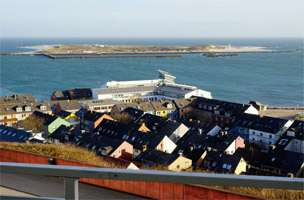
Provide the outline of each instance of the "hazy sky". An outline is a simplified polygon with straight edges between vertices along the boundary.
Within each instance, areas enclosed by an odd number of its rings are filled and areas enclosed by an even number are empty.
[[[1,37],[304,37],[304,0],[1,0],[1,16]]]

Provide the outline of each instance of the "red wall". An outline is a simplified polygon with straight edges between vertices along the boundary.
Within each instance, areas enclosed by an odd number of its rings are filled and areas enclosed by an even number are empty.
[[[147,182],[135,181],[114,180],[102,179],[95,179],[83,178],[79,181],[91,184],[109,188],[122,191],[129,193],[151,198],[160,199],[185,199],[189,200],[204,199],[238,199],[247,200],[260,199],[250,196],[248,196],[222,190],[217,190],[206,187],[193,185],[186,185],[174,183]],[[31,163],[34,164],[47,164],[47,156],[44,156],[28,153],[0,148],[0,161],[3,162]],[[56,165],[74,166],[91,167],[99,167],[97,166],[91,165],[78,162],[61,159],[56,159]]]

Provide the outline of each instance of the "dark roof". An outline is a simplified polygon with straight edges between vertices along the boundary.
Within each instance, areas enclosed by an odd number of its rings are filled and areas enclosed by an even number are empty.
[[[127,113],[131,116],[131,120],[134,121],[135,121],[144,114],[144,111],[130,107],[129,107],[125,109],[120,113]]]
[[[176,160],[179,156],[180,155],[174,154],[169,154],[161,151],[155,150],[147,150],[140,153],[135,159],[134,157],[133,161],[142,162],[150,162],[158,164],[165,166],[168,166]]]
[[[235,126],[242,127],[255,130],[271,133],[275,134],[286,124],[288,120],[287,119],[275,118],[276,117],[261,116],[257,115],[249,114],[244,113],[244,114],[239,115],[237,118],[232,120],[232,125],[230,126]]]
[[[57,119],[57,117],[55,116],[49,115],[38,111],[34,111],[34,113],[33,113],[36,117],[44,119],[45,121],[43,125],[47,126],[49,125]]]
[[[203,161],[199,167],[201,169],[205,170],[209,170],[214,171],[218,165],[218,164],[222,158],[222,157],[226,155],[224,153],[212,150],[210,152],[209,150],[203,160]]]
[[[105,114],[103,113],[102,113],[91,111],[87,111],[89,112],[86,112],[83,119],[88,121],[95,122],[99,119]]]
[[[67,117],[72,113],[64,110],[62,110],[56,115],[58,116],[64,119],[65,118]]]
[[[27,131],[17,129],[17,128],[5,126],[6,125],[0,125],[0,141],[7,142],[15,142],[24,143],[32,137],[31,133],[25,132]]]
[[[294,173],[296,174],[301,168],[304,162],[304,154],[302,153],[295,152],[283,150],[279,150],[275,151],[271,151],[267,156],[262,165],[266,167],[275,169],[279,169],[288,173]]]
[[[71,89],[63,91],[57,91],[53,92],[53,94],[56,98],[58,100],[64,100],[68,99],[72,100],[76,99],[79,100],[88,99],[92,99],[92,92],[90,88],[73,88],[75,89]]]
[[[81,117],[85,115],[88,111],[86,108],[81,108],[74,114],[77,116],[81,118]]]
[[[218,134],[214,136],[207,135],[203,133],[201,135],[198,131],[194,131],[190,130],[177,142],[177,146],[173,152],[174,153],[183,153],[186,157],[190,155],[191,153],[191,149],[198,149],[205,150],[209,147],[216,149],[222,152],[226,150],[237,137],[238,136],[232,135],[222,134]]]
[[[100,136],[101,135],[107,136],[113,138],[121,139],[128,142],[133,145],[133,147],[138,149],[142,149],[142,146],[145,145],[150,149],[154,149],[160,142],[164,137],[166,135],[162,134],[157,134],[149,132],[144,132],[138,131],[139,126],[135,124],[125,124],[118,122],[110,120],[104,119],[96,128],[93,132],[98,132]]]
[[[91,133],[86,132],[79,137],[79,139],[76,144],[77,146],[81,146],[85,148],[87,148],[91,150],[95,150],[99,155],[109,155],[113,153],[124,141],[120,139],[114,139],[103,135],[99,135]],[[106,151],[106,154],[103,153]]]
[[[159,129],[158,132],[161,133],[162,133],[168,136],[169,138],[170,136],[171,135],[172,135],[175,130],[179,128],[182,124],[182,123],[170,120],[166,121]]]
[[[253,149],[239,148],[238,148],[233,155],[238,156],[239,156],[243,157],[246,162],[250,165],[258,167],[260,167],[262,163],[265,159],[267,155],[267,153],[261,151],[257,151]]]
[[[0,97],[0,104],[17,103],[22,103],[27,104],[25,103],[35,102],[37,101],[36,98],[34,98],[31,94],[21,95],[17,95],[15,94],[11,96],[4,96]]]
[[[235,170],[242,158],[241,156],[228,155],[224,155],[220,160],[215,170],[215,172],[220,173],[234,173]]]
[[[154,132],[158,132],[164,125],[168,119],[163,117],[158,116],[146,113],[137,120],[137,123],[140,124],[145,123],[145,126],[150,130]]]
[[[225,115],[225,113],[229,113],[230,115],[230,117],[236,116],[244,112],[251,106],[247,104],[242,104],[231,102],[224,101],[215,99],[211,99],[200,97],[195,98],[191,104],[191,105],[197,109],[205,110],[206,111],[210,112],[219,111],[219,115]]]
[[[63,141],[64,141],[66,133],[67,135],[68,133],[68,132],[71,128],[72,127],[67,127],[64,125],[62,125],[54,131],[50,136],[51,138],[56,139],[57,139],[62,142]]]

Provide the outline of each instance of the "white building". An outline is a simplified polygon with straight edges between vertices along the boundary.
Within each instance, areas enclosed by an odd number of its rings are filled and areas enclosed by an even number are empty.
[[[168,100],[185,98],[189,98],[192,96],[198,96],[208,98],[212,98],[211,93],[207,91],[201,90],[196,87],[192,86],[177,84],[174,81],[176,77],[173,76],[166,72],[159,70],[159,79],[151,80],[127,81],[120,81],[118,82],[114,81],[108,82],[101,88],[97,89],[93,89],[93,99],[102,99],[100,100],[109,99],[120,101],[127,103],[139,101],[151,101]]]

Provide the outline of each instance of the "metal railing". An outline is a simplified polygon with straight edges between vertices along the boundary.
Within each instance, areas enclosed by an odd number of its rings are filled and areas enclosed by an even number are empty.
[[[69,166],[48,165],[34,164],[14,163],[2,162],[0,165],[1,169],[1,173],[6,173],[21,174],[34,175],[64,177],[65,195],[65,199],[72,199],[79,200],[78,189],[78,179],[83,178],[105,179],[116,180],[141,181],[174,183],[189,184],[212,185],[247,187],[254,187],[269,188],[282,189],[303,190],[304,186],[304,179],[300,178],[275,177],[265,176],[232,175],[224,174],[197,173],[187,172],[173,172],[165,171],[143,170],[130,170],[124,169],[102,168],[79,167]]]

